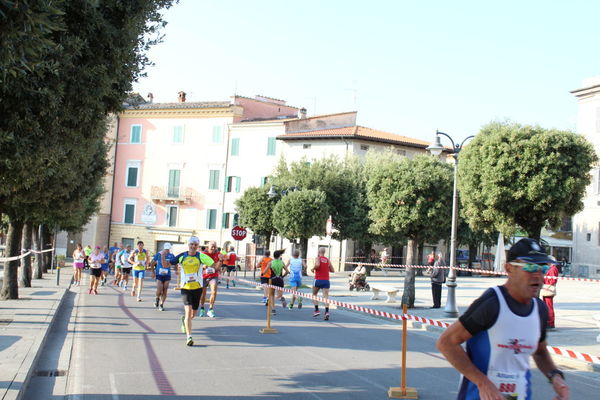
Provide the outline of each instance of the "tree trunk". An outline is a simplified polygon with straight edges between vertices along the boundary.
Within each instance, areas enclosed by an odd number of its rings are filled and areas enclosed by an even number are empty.
[[[471,268],[472,268],[473,263],[476,259],[477,255],[477,250],[479,246],[478,245],[470,244],[468,246],[469,250],[468,267]],[[471,274],[469,271],[468,276],[471,276]]]
[[[18,299],[18,269],[20,262],[19,260],[6,262],[4,267],[3,284],[0,293],[0,300],[14,299]],[[20,256],[20,246],[23,227],[23,223],[21,221],[11,220],[8,230],[6,248],[7,257]]]
[[[43,279],[43,258],[39,252],[35,257],[34,279]],[[39,226],[35,226],[32,230],[33,238],[33,244],[34,250],[39,251],[42,249],[40,236],[39,233]]]
[[[414,268],[406,267],[406,273],[404,283],[404,288],[402,298],[402,305],[406,304],[408,308],[414,308],[415,296],[415,272]],[[406,265],[414,265],[416,260],[418,249],[418,243],[415,239],[408,240],[407,249],[407,258]]]
[[[42,246],[42,250],[48,249],[52,247],[52,242],[50,237],[50,233],[46,225],[40,225],[41,229],[41,234],[40,232]],[[42,252],[43,268],[43,273],[47,273],[51,266],[51,252]]]
[[[31,254],[20,260],[21,271],[20,278],[21,287],[31,287],[32,271],[32,258]],[[31,223],[26,223],[23,228],[22,233],[22,248],[26,251],[31,250],[32,246],[32,231],[33,227]],[[36,254],[37,259],[41,254]]]

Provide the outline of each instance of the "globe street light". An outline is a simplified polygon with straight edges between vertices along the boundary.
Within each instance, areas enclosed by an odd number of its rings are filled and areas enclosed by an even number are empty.
[[[456,272],[455,268],[456,264],[456,250],[458,214],[457,170],[458,162],[458,155],[463,146],[466,141],[475,136],[469,136],[463,140],[460,144],[455,144],[453,140],[448,134],[438,131],[436,131],[435,143],[426,148],[433,156],[439,156],[445,148],[441,144],[440,135],[446,136],[452,142],[452,156],[454,160],[453,200],[452,211],[451,237],[450,256],[450,270],[447,282],[448,293],[446,305],[444,310],[447,315],[455,317],[458,316],[458,309],[456,303]]]

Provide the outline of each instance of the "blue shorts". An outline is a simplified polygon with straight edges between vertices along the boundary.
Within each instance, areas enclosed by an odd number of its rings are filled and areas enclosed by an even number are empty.
[[[145,276],[145,270],[133,270],[133,277],[136,278],[142,278],[142,280]]]
[[[104,271],[109,271],[109,264],[101,264],[101,269]]]
[[[313,286],[322,289],[329,289],[330,287],[330,281],[328,280],[315,280]]]
[[[156,275],[156,280],[158,280],[162,282],[170,281],[171,280],[171,276],[169,275]]]
[[[302,280],[300,279],[290,279],[289,281],[289,285],[292,287],[301,287],[302,283]]]

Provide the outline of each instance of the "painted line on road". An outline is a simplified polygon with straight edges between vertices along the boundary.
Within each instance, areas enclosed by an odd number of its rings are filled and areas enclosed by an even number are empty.
[[[112,400],[119,400],[118,391],[117,389],[115,376],[113,373],[109,373],[109,380],[111,391]]]

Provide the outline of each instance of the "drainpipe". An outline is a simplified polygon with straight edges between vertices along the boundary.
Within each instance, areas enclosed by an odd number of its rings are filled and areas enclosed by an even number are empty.
[[[112,180],[111,199],[110,203],[109,222],[108,226],[107,243],[110,248],[111,243],[110,239],[112,223],[113,204],[114,198],[115,178],[117,159],[117,150],[118,146],[119,130],[120,119],[117,113],[116,132],[116,137],[114,145],[114,158]]]
[[[227,174],[228,170],[229,151],[230,139],[231,130],[230,128],[230,124],[227,124],[227,142],[226,147],[225,164],[224,171],[225,179],[227,182],[228,176]],[[226,197],[225,184],[223,187],[223,191],[221,209],[221,220],[220,225],[219,244],[222,244],[223,240],[223,218],[225,206],[225,195]]]

